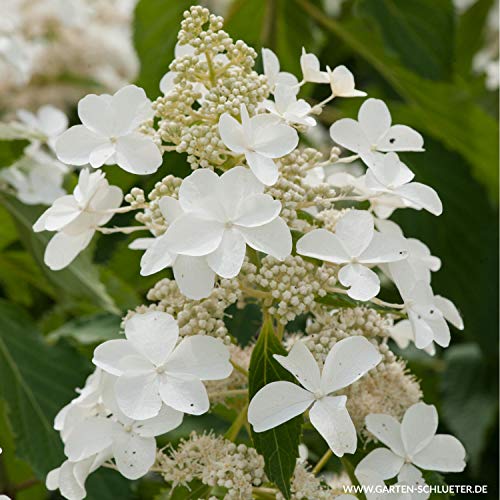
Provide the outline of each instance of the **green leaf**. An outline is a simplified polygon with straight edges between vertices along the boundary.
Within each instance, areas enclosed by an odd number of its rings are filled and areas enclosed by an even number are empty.
[[[16,451],[17,456],[28,463],[39,478],[43,479],[47,472],[59,465],[64,459],[61,442],[57,432],[53,428],[53,419],[62,406],[75,397],[74,388],[82,385],[89,370],[90,366],[76,351],[65,345],[48,346],[31,320],[21,308],[0,300],[0,397],[6,401],[8,406],[8,417],[15,435]]]
[[[495,425],[498,412],[497,402],[498,388],[495,383],[497,372],[495,368],[489,367],[479,348],[474,344],[469,343],[450,347],[445,351],[444,358],[447,364],[441,380],[442,399],[441,412],[442,417],[446,424],[456,437],[463,443],[466,448],[471,467],[477,471],[480,462],[481,454],[488,442],[490,433]]]
[[[211,488],[198,480],[195,480],[190,482],[187,486],[178,486],[173,490],[157,496],[155,500],[197,500],[207,498]]]
[[[358,5],[358,12],[374,29],[378,29],[384,41],[387,50],[397,55],[400,62],[406,67],[422,77],[434,80],[446,80],[450,78],[453,59],[454,27],[454,7],[451,0],[406,0],[402,2],[395,0],[361,0]]]
[[[25,148],[29,143],[25,140],[0,140],[0,168],[10,166],[18,160],[23,154]]]
[[[305,13],[315,19],[318,24],[340,39],[356,53],[375,68],[379,73],[405,101],[410,111],[407,124],[441,141],[446,147],[461,154],[468,162],[476,179],[486,187],[491,198],[498,201],[498,139],[499,135],[498,122],[473,101],[473,97],[462,87],[448,83],[438,82],[423,78],[402,66],[394,55],[386,51],[384,43],[379,34],[367,27],[365,22],[358,19],[350,19],[342,22],[329,18],[320,10],[307,0],[295,0]]]
[[[287,499],[291,499],[290,483],[296,464],[301,432],[302,416],[298,416],[289,421],[268,431],[257,433],[252,430],[252,437],[256,450],[265,458],[265,471],[269,479],[273,481]],[[274,333],[272,322],[269,318],[263,326],[252,354],[249,369],[249,395],[250,399],[265,385],[275,381],[284,380],[294,383],[296,379],[273,358],[273,354],[287,355],[286,351]]]
[[[137,82],[146,92],[150,98],[156,98],[159,94],[159,84],[162,77],[168,70],[168,66],[174,57],[174,48],[177,41],[177,35],[184,10],[188,9],[193,2],[189,0],[177,0],[173,1],[157,0],[140,0],[136,6],[134,22],[134,43],[136,51],[139,57],[141,69]]]
[[[35,233],[31,227],[43,210],[41,207],[24,205],[11,196],[4,194],[0,196],[0,201],[9,212],[17,224],[19,235],[25,247],[32,255],[44,274],[51,283],[62,292],[73,298],[84,298],[107,311],[117,314],[121,313],[100,281],[98,269],[93,265],[88,251],[83,252],[66,268],[60,271],[52,271],[44,264],[43,257],[46,246],[51,237],[48,232]]]
[[[445,481],[443,476],[439,472],[431,471],[422,471],[423,476],[426,484],[430,486],[445,487],[447,483]],[[451,498],[451,494],[442,492],[440,493],[434,492],[430,494],[429,500],[446,500]]]
[[[120,332],[121,317],[105,313],[80,317],[70,321],[48,335],[47,340],[51,342],[56,342],[62,338],[67,338],[75,340],[80,344],[85,345],[90,345],[121,337]]]

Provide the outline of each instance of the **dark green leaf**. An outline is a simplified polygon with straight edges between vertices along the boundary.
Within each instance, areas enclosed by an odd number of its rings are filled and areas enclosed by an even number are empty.
[[[62,445],[57,432],[53,430],[53,419],[62,406],[75,397],[74,388],[82,385],[90,368],[88,363],[77,352],[65,345],[48,346],[28,316],[19,307],[0,300],[0,397],[6,401],[8,406],[8,417],[14,432],[17,456],[29,464],[40,479],[44,479],[45,474],[64,460]]]
[[[5,167],[11,166],[15,162],[22,156],[25,148],[29,143],[25,140],[0,140],[0,168]]]
[[[227,309],[224,320],[227,327],[232,336],[236,338],[241,346],[246,346],[254,340],[262,323],[262,314],[258,305],[253,303],[249,303],[242,309],[240,309],[234,305]]]
[[[302,416],[299,416],[271,430],[259,433],[252,431],[252,437],[256,450],[265,458],[265,470],[269,479],[273,481],[287,499],[291,499],[290,486],[290,481],[293,474],[298,456],[298,448],[301,434]],[[271,320],[268,320],[263,326],[252,354],[249,370],[249,394],[250,400],[264,385],[281,380],[295,382],[294,377],[273,358],[273,354],[286,355],[286,352],[274,332]]]

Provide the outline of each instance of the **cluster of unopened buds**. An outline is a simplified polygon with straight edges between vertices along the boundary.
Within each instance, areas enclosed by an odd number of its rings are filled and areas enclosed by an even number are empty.
[[[239,308],[250,302],[259,304],[265,316],[275,322],[278,339],[291,347],[287,355],[274,357],[299,382],[276,381],[263,386],[247,404],[247,387],[214,393],[218,402],[241,398],[242,426],[247,421],[256,433],[272,429],[303,413],[337,457],[356,452],[359,434],[387,446],[374,449],[355,466],[355,479],[362,484],[380,484],[396,476],[400,484],[423,484],[421,469],[448,472],[464,470],[465,448],[453,436],[437,434],[437,409],[416,399],[399,414],[373,414],[367,406],[364,432],[356,428],[349,413],[348,390],[363,384],[366,374],[385,369],[396,356],[390,352],[390,337],[403,349],[411,342],[433,355],[436,344],[444,348],[450,344],[449,323],[462,330],[462,318],[451,301],[432,292],[431,276],[442,264],[420,240],[406,238],[397,224],[387,219],[398,208],[426,210],[437,216],[443,211],[440,199],[431,187],[413,181],[414,173],[399,159],[398,152],[423,152],[423,136],[405,125],[393,124],[388,108],[381,100],[369,98],[361,104],[357,120],[344,118],[331,125],[332,152],[323,162],[321,153],[301,146],[299,136],[315,126],[324,106],[337,98],[360,98],[367,94],[356,89],[353,74],[344,66],[323,69],[315,55],[304,51],[300,58],[302,79],[281,71],[277,56],[267,48],[262,51],[264,73],[260,75],[253,69],[257,53],[241,41],[235,42],[222,30],[222,19],[196,6],[185,13],[174,60],[161,83],[162,95],[152,104],[142,89],[130,84],[113,95],[88,95],[77,106],[81,123],[62,132],[53,143],[59,161],[82,168],[74,193],[58,197],[34,225],[34,231],[55,231],[47,247],[44,260],[53,271],[64,268],[88,246],[94,234],[145,232],[131,247],[144,250],[140,272],[147,276],[171,267],[174,277],[161,300],[191,305],[200,303],[209,312],[211,298],[229,293]],[[129,314],[124,323],[125,339],[109,341],[97,347],[93,360],[97,368],[77,398],[60,412],[55,422],[64,442],[67,461],[49,474],[46,485],[72,500],[85,498],[85,478],[103,464],[116,470],[133,480],[150,472],[166,473],[156,449],[155,437],[180,426],[184,413],[198,415],[210,410],[209,380],[231,381],[233,369],[247,377],[247,368],[233,359],[227,341],[236,343],[231,331],[225,341],[207,334],[180,335],[175,318],[157,304]],[[320,317],[323,325],[349,307],[375,308],[386,320],[373,336],[361,334],[357,324],[335,339],[320,363],[315,357],[314,338],[302,333],[291,338],[287,330],[287,309],[307,295],[303,311],[311,325]],[[99,168],[109,164],[141,176],[170,168],[161,158],[164,151],[187,153],[193,173],[182,180],[167,175],[148,197],[136,187],[124,199],[120,188],[110,185]],[[304,84],[311,83],[330,85],[330,97],[312,105],[297,96]],[[301,463],[291,487],[298,500],[307,481],[315,481],[322,492],[326,486],[313,476],[320,471],[320,463],[308,474]],[[140,226],[104,227],[115,214],[136,210]],[[402,303],[389,303],[379,298],[382,277],[396,286]],[[258,498],[267,477],[248,477],[250,491]],[[350,163],[360,160],[367,170],[357,177],[348,172]],[[225,498],[236,498],[232,481],[227,480]],[[391,386],[378,388],[388,401],[393,396]],[[291,185],[294,193],[305,193],[302,200],[285,195]],[[345,167],[329,176],[325,173],[331,165]],[[295,277],[305,275],[303,288]],[[200,471],[189,479],[206,477]],[[312,170],[318,179],[311,183]]]

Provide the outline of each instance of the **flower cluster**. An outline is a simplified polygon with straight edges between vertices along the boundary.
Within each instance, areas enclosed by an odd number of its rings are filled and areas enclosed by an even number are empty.
[[[341,118],[330,127],[330,151],[326,154],[301,144],[302,136],[319,127],[317,117],[327,105],[341,98],[364,98],[347,67],[323,68],[316,56],[304,50],[300,57],[301,79],[282,70],[277,55],[267,48],[262,51],[263,75],[254,70],[257,53],[241,41],[233,41],[223,29],[223,19],[198,6],[185,11],[174,59],[159,86],[163,95],[152,104],[141,89],[130,84],[112,95],[90,95],[81,100],[77,112],[82,123],[65,130],[54,143],[60,161],[83,167],[74,193],[57,199],[35,224],[35,230],[55,231],[44,258],[53,270],[67,266],[96,234],[144,232],[130,247],[142,251],[140,274],[161,276],[147,296],[152,304],[140,306],[124,318],[125,338],[106,342],[96,348],[93,360],[98,369],[81,394],[55,420],[69,460],[49,476],[48,485],[72,500],[84,497],[83,478],[104,463],[128,477],[140,477],[150,470],[161,473],[170,490],[196,479],[209,487],[212,498],[280,497],[263,462],[270,459],[260,450],[234,443],[244,425],[251,434],[266,432],[303,414],[328,445],[328,452],[340,457],[357,452],[359,440],[385,442],[393,451],[374,451],[356,466],[358,481],[378,484],[397,475],[400,482],[424,481],[415,466],[447,472],[463,469],[463,447],[453,438],[435,435],[437,417],[422,400],[421,386],[391,349],[394,341],[403,349],[411,342],[428,353],[450,344],[450,326],[463,329],[461,316],[451,301],[432,292],[431,279],[442,263],[422,242],[405,236],[401,228],[388,219],[396,209],[425,210],[437,216],[444,210],[434,189],[415,181],[413,172],[399,159],[398,152],[423,152],[424,139],[416,130],[393,122],[387,105],[371,97],[361,104],[357,119]],[[298,383],[280,379],[263,385],[251,399],[253,345],[238,347],[238,333],[227,326],[228,307],[239,308],[257,305],[288,354],[268,356],[270,363],[289,372]],[[211,434],[195,435],[165,452],[155,453],[154,437],[179,426],[184,413],[198,416],[210,410],[211,404],[239,412],[225,438]],[[132,188],[121,208],[122,192],[95,169],[108,164],[142,176],[165,168],[164,176],[147,196],[139,187]],[[294,498],[331,498],[335,491],[315,476],[325,462],[321,460],[311,472],[304,463],[297,465],[291,488]],[[164,151],[185,153],[193,172],[182,179],[171,175],[161,161]],[[299,95],[303,86],[312,83],[326,86],[330,96],[313,106]],[[104,228],[116,213],[135,211],[139,226]],[[392,283],[402,296],[399,304],[380,299],[384,284]],[[355,176],[350,167],[355,160],[365,164],[364,174]],[[392,435],[402,417],[400,439]],[[391,424],[391,436],[379,428]]]

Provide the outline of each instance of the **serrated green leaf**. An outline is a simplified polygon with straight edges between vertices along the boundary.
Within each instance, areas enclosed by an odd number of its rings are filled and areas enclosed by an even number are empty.
[[[291,498],[290,480],[295,469],[298,454],[303,416],[298,416],[283,424],[268,431],[257,433],[252,430],[252,437],[256,450],[265,458],[265,471],[268,477],[280,490],[287,499]],[[286,351],[276,336],[270,318],[264,324],[252,353],[249,369],[249,395],[250,399],[265,385],[275,381],[283,380],[295,383],[294,377],[273,358],[273,354],[287,355]]]
[[[83,252],[67,267],[60,271],[52,271],[44,264],[43,257],[47,243],[52,235],[46,232],[35,233],[32,228],[33,224],[44,209],[38,206],[29,206],[23,204],[11,196],[2,193],[0,201],[9,212],[16,223],[20,237],[25,247],[31,254],[48,280],[58,289],[73,298],[83,298],[112,313],[119,315],[120,311],[116,306],[103,285],[100,281],[98,269],[93,265],[88,251]]]
[[[53,419],[62,406],[75,397],[74,388],[82,385],[90,370],[89,363],[74,350],[65,345],[49,346],[44,340],[29,317],[18,307],[0,300],[0,397],[5,400],[8,406],[8,417],[14,433],[17,456],[28,463],[39,478],[44,479],[45,474],[64,460],[61,442],[57,432],[53,428]]]

